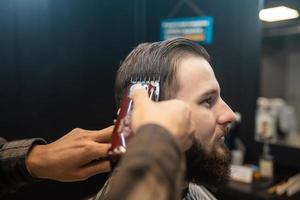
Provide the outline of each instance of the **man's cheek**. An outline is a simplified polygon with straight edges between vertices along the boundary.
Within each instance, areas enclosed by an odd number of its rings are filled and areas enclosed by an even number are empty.
[[[208,138],[202,137],[200,136],[202,135],[198,136],[197,137],[195,141],[195,143],[197,146],[201,146],[202,150],[206,153],[209,154],[212,150],[212,148],[208,140],[206,139]]]
[[[205,131],[199,132],[196,134],[195,135],[195,141],[196,143],[201,145],[206,152],[207,153],[209,153],[213,148],[215,141],[214,136],[213,138],[214,129],[209,129],[203,125],[202,130],[206,130]]]

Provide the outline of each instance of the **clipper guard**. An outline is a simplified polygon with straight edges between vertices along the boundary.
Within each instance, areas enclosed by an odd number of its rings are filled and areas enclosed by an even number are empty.
[[[131,91],[133,86],[137,84],[142,86],[148,93],[150,99],[154,101],[159,101],[159,80],[152,81],[148,80],[149,81],[131,81],[131,84],[127,88],[121,101],[120,107],[117,114],[117,118],[115,121],[115,125],[113,130],[110,149],[108,151],[108,156],[110,161],[113,168],[117,163],[120,158],[126,151],[127,146],[128,142],[132,136],[131,121],[131,113],[133,106],[133,102],[130,97]]]

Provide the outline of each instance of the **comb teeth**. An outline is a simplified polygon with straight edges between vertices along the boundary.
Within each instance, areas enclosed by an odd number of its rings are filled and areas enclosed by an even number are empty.
[[[132,84],[134,84],[139,82],[148,83],[155,82],[159,82],[160,80],[160,76],[134,76],[136,77],[131,77],[130,82]]]
[[[135,79],[133,78],[132,77],[130,82],[131,86],[132,86],[137,84],[143,87],[148,92],[150,99],[154,100],[155,101],[159,101],[160,85],[159,83],[160,77],[154,78],[156,77],[151,78],[149,77],[147,78],[141,78]],[[130,88],[131,91],[131,87]]]

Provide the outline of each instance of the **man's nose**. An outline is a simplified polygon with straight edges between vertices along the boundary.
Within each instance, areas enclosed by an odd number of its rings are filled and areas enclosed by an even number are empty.
[[[221,107],[218,119],[217,118],[218,122],[218,123],[222,124],[226,124],[231,123],[237,120],[237,116],[227,104],[222,100],[221,105]]]

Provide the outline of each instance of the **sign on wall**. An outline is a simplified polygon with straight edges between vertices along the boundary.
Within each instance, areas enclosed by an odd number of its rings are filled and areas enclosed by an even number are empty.
[[[165,40],[177,37],[183,37],[204,44],[209,44],[212,42],[213,28],[213,17],[209,16],[202,16],[200,17],[178,18],[173,18],[165,19],[161,21],[160,34],[160,38],[161,40]]]

